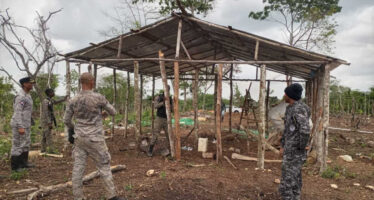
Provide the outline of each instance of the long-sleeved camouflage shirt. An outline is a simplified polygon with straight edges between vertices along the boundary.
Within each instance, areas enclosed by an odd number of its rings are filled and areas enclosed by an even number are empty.
[[[62,102],[66,100],[65,99],[61,99],[56,101],[53,99],[48,97],[44,99],[42,103],[42,111],[41,120],[41,124],[45,126],[51,125],[55,116],[54,117],[53,107],[54,105]]]
[[[104,96],[98,93],[91,91],[82,91],[70,101],[65,112],[64,118],[64,122],[66,126],[70,128],[74,127],[75,135],[82,137],[89,137],[94,140],[99,141],[104,140],[104,135],[102,119],[102,111],[104,110],[108,112],[112,116],[116,114],[116,110],[108,101]],[[73,115],[75,119],[75,125],[73,125],[72,121]]]
[[[311,114],[308,106],[300,101],[295,101],[291,106],[291,104],[287,106],[285,116],[285,127],[284,132],[282,136],[281,143],[282,147],[285,153],[293,151],[300,151],[304,152],[308,142],[310,134],[310,130],[309,119]]]
[[[13,114],[11,121],[11,126],[17,128],[30,128],[32,124],[32,115],[33,101],[31,95],[27,93],[22,89],[15,97],[13,104],[14,113]]]

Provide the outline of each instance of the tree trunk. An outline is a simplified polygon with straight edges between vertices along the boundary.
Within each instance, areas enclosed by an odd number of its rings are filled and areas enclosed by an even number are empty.
[[[217,83],[216,89],[217,93],[216,106],[216,113],[215,117],[216,127],[215,126],[216,131],[216,135],[217,155],[217,163],[221,161],[222,159],[222,150],[221,131],[221,108],[222,88],[222,76],[223,64],[219,64],[218,67],[218,77],[216,74],[217,79],[216,83]]]
[[[260,88],[259,100],[258,105],[259,103],[260,122],[258,140],[258,160],[257,167],[261,169],[264,169],[265,146],[265,122],[266,124],[265,115],[265,97],[266,77],[266,67],[265,65],[261,65]]]

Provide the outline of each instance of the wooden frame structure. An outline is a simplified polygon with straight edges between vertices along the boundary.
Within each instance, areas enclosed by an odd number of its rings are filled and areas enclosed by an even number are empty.
[[[299,78],[306,82],[306,96],[307,102],[312,109],[314,126],[312,133],[315,137],[314,142],[321,168],[326,167],[328,128],[328,86],[330,71],[342,64],[350,65],[343,60],[304,50],[259,36],[235,29],[230,26],[226,27],[208,22],[191,16],[173,13],[171,16],[152,24],[97,44],[92,44],[86,48],[65,54],[68,70],[70,62],[95,64],[119,70],[127,71],[128,77],[130,72],[134,74],[136,121],[136,137],[140,138],[140,107],[139,76],[148,76],[153,78],[152,95],[154,97],[154,77],[162,77],[163,87],[167,88],[167,79],[174,79],[174,106],[175,128],[171,126],[171,112],[169,98],[166,98],[166,103],[168,118],[169,137],[172,156],[177,159],[181,158],[178,98],[180,80],[193,80],[193,99],[195,124],[194,129],[194,135],[198,137],[198,125],[197,92],[199,80],[216,80],[216,110],[217,118],[220,113],[220,109],[222,90],[222,81],[230,81],[230,108],[232,104],[232,81],[260,81],[260,98],[259,102],[260,118],[260,127],[258,155],[258,168],[264,168],[265,134],[266,98],[265,89],[267,81],[269,87],[271,81],[280,81],[285,82],[289,80],[266,80],[266,70],[277,72],[287,76]],[[222,66],[234,64],[241,64],[252,65],[260,69],[261,73],[259,80],[256,73],[256,79],[233,79],[232,68],[228,78],[222,76]],[[220,120],[216,119],[217,159],[222,159],[221,133]],[[209,65],[218,65],[218,70],[210,72],[202,70]],[[200,79],[200,73],[205,73],[205,79]],[[185,74],[184,78],[179,78],[181,74]],[[126,116],[129,111],[126,107]],[[170,94],[165,90],[166,96]],[[129,98],[127,93],[126,101]]]

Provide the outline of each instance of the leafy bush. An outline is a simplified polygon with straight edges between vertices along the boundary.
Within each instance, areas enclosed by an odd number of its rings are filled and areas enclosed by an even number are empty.
[[[25,177],[26,175],[27,177],[28,171],[26,169],[22,169],[22,170],[18,172],[14,171],[12,171],[10,178],[10,179],[15,180],[19,180]]]
[[[9,157],[11,148],[11,137],[8,135],[4,135],[6,136],[1,135],[0,138],[0,159],[7,159]]]
[[[331,179],[336,179],[344,177],[349,179],[353,179],[357,177],[357,174],[355,173],[350,172],[346,170],[347,169],[340,166],[332,166],[334,167],[329,167],[323,172],[321,176],[324,178]]]

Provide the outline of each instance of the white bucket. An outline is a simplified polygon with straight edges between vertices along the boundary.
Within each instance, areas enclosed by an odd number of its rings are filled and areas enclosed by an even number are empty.
[[[207,151],[208,143],[208,138],[199,138],[198,141],[198,152],[205,152]]]

